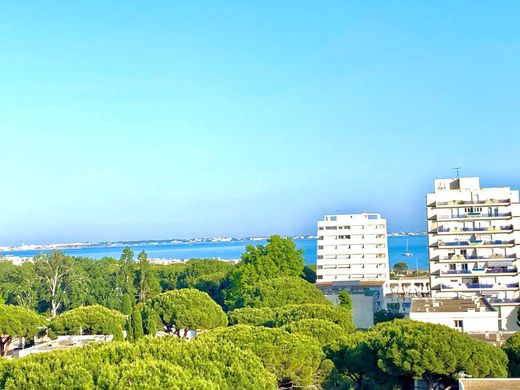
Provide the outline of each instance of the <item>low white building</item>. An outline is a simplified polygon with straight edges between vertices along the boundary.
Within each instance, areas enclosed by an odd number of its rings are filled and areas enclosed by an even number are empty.
[[[421,298],[413,298],[409,315],[409,319],[443,325],[465,333],[490,333],[499,331],[498,316],[499,312],[492,307],[485,299],[473,296],[474,297],[463,299]]]

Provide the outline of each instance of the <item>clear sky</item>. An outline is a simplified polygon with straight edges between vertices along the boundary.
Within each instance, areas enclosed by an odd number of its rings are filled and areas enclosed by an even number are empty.
[[[381,213],[389,220],[389,230],[425,230],[424,194],[433,189],[433,178],[453,176],[452,167],[461,166],[465,176],[481,176],[482,185],[520,187],[520,1],[256,1],[0,1],[0,245],[80,241],[180,238],[224,235],[315,234],[316,220],[326,213],[368,211]]]

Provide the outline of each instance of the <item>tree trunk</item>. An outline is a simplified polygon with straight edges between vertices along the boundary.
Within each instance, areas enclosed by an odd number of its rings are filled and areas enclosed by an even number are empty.
[[[12,336],[6,336],[5,338],[1,336],[0,337],[0,356],[4,357],[7,353],[7,350],[12,340]]]

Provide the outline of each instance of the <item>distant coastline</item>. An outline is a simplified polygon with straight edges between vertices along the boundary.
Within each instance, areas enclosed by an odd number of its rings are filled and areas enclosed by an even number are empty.
[[[248,241],[265,241],[269,237],[256,236],[251,237],[224,237],[202,238],[180,239],[148,240],[117,241],[97,242],[78,242],[68,243],[46,244],[24,244],[17,246],[0,246],[0,252],[12,252],[38,250],[53,250],[78,249],[108,247],[155,245],[159,246],[163,245],[211,243],[239,242]],[[424,236],[427,232],[394,232],[387,235],[390,237],[417,236]],[[300,240],[317,239],[316,235],[298,235],[289,237]]]

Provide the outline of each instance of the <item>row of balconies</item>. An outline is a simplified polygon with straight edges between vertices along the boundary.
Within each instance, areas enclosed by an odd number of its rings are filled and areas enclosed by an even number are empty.
[[[434,248],[436,247],[442,249],[457,247],[458,248],[471,248],[480,247],[484,248],[507,247],[513,247],[515,244],[515,240],[488,240],[486,241],[478,239],[472,239],[468,240],[464,240],[449,242],[444,242],[443,240],[439,240],[435,243],[430,245],[430,247]]]
[[[486,267],[478,268],[476,267],[471,269],[465,270],[454,270],[440,271],[440,277],[451,277],[459,275],[471,275],[492,274],[499,274],[496,276],[514,276],[518,274],[518,270],[516,267],[500,268]]]
[[[480,283],[460,283],[456,284],[441,284],[440,287],[441,290],[457,291],[486,290],[513,290],[519,288],[519,283],[493,283],[495,284],[487,283],[482,284]]]
[[[461,255],[441,256],[436,256],[430,259],[433,261],[446,262],[471,262],[476,260],[495,261],[515,260],[517,258],[516,254],[493,254],[489,256],[464,255],[460,254]]]
[[[462,200],[438,201],[428,204],[428,207],[439,208],[454,208],[478,206],[490,206],[488,207],[497,206],[495,207],[502,206],[509,206],[511,203],[510,199],[488,199],[486,200],[479,200],[481,201],[473,200]]]
[[[468,212],[468,213],[456,215],[434,215],[428,218],[428,220],[443,221],[468,220],[499,220],[503,219],[506,220],[511,219],[512,215],[510,212],[504,213],[495,213],[473,212]]]
[[[509,225],[505,226],[476,227],[472,227],[468,228],[464,227],[462,228],[458,227],[448,228],[441,226],[436,229],[433,229],[428,233],[433,234],[455,235],[474,234],[489,234],[512,233],[514,229],[513,225]]]

